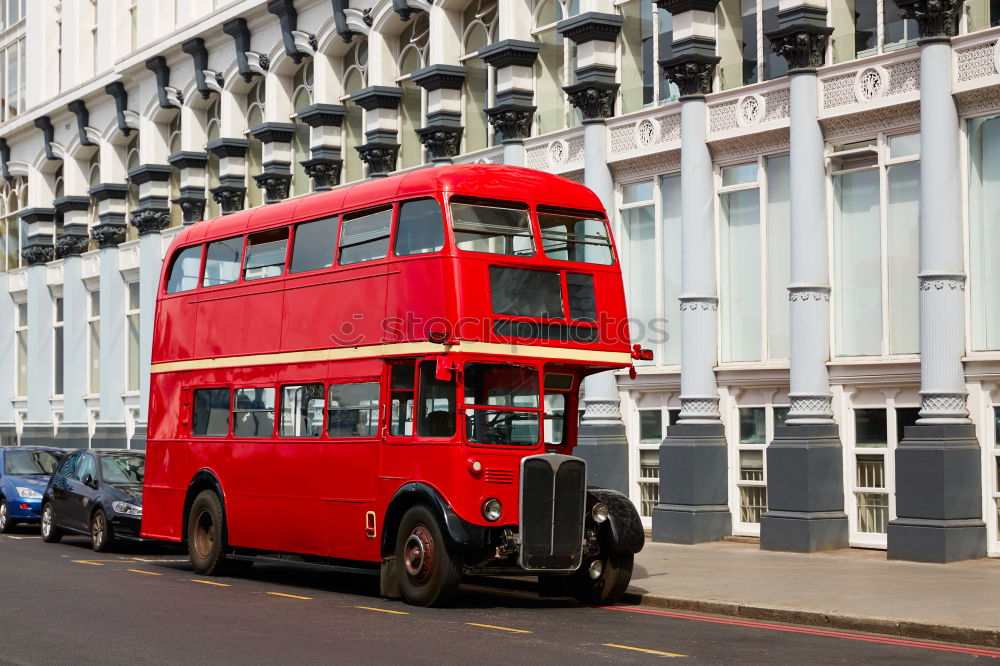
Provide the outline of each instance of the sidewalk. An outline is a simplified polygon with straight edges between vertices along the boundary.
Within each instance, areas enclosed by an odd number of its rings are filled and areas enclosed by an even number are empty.
[[[658,607],[904,636],[1000,647],[1000,560],[994,558],[945,565],[887,561],[884,551],[849,549],[817,554],[800,554],[763,551],[756,544],[720,542],[690,546],[648,542],[637,556],[632,582],[625,600]]]

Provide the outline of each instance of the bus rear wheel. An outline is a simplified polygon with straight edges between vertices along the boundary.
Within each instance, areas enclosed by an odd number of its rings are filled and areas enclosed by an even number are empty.
[[[582,603],[594,605],[610,605],[616,603],[624,596],[632,576],[635,555],[631,553],[609,553],[582,565],[579,571],[574,574],[571,585],[575,598]]]
[[[199,575],[218,575],[223,573],[226,565],[224,539],[224,512],[220,498],[214,491],[206,490],[201,492],[195,497],[188,515],[187,538],[189,556],[194,570]]]
[[[395,559],[400,569],[400,591],[405,601],[413,605],[430,606],[446,604],[456,594],[461,578],[461,570],[449,551],[438,521],[433,512],[424,505],[417,505],[407,510],[402,519],[396,537]]]

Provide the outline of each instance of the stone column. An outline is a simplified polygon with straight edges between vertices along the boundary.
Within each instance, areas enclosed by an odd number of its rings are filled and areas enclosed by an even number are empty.
[[[16,392],[15,379],[16,375],[15,328],[15,304],[9,293],[9,273],[0,272],[0,372],[0,376],[11,378],[6,382],[0,382],[0,446],[17,445],[17,436],[15,418],[16,416],[12,401]]]
[[[57,251],[63,259],[63,418],[55,437],[55,445],[64,448],[87,448],[89,444],[89,431],[85,398],[87,393],[87,292],[82,276],[82,253],[87,251],[89,242],[88,223],[88,212],[90,201],[89,196],[66,196],[54,201],[55,209],[63,215],[63,232],[56,240]]]
[[[292,123],[267,122],[249,129],[249,133],[261,141],[263,151],[262,174],[250,174],[260,188],[264,190],[264,202],[268,204],[278,202],[288,197],[292,176],[291,168],[292,150],[291,144],[296,127]]]
[[[207,171],[208,153],[192,151],[182,151],[169,155],[168,163],[179,172],[179,197],[170,202],[181,207],[184,225],[189,225],[204,219],[205,209],[207,201],[205,195],[207,180]]]
[[[532,121],[536,106],[534,102],[534,79],[533,68],[540,47],[537,42],[507,39],[481,49],[477,54],[486,64],[496,68],[495,106],[486,109],[489,124],[501,135],[503,146],[503,163],[512,166],[524,166],[524,155],[523,140],[531,136]],[[550,103],[546,99],[539,102]]]
[[[464,129],[461,123],[461,89],[465,80],[465,67],[456,65],[435,64],[416,71],[411,76],[412,81],[426,90],[428,94],[427,109],[427,125],[417,130],[421,143],[427,150],[433,164],[451,164],[453,158],[460,153],[461,140]]]
[[[206,144],[206,150],[219,158],[219,185],[210,190],[214,201],[220,204],[222,214],[227,215],[241,210],[245,207],[246,184],[246,158],[248,143],[246,139],[220,138]]]
[[[673,58],[661,63],[667,78],[676,84],[681,92],[682,262],[681,326],[682,342],[681,383],[681,409],[678,425],[670,426],[660,450],[661,498],[653,513],[653,540],[677,543],[694,543],[717,540],[731,533],[731,516],[728,504],[728,465],[725,434],[720,418],[716,380],[718,299],[715,271],[714,182],[712,158],[706,140],[707,111],[704,96],[710,92],[716,65],[714,0],[657,0],[659,6],[670,11],[674,18]]]
[[[968,416],[962,359],[965,349],[965,288],[959,119],[952,93],[952,52],[950,39],[957,34],[963,0],[895,0],[903,17],[916,19],[920,34],[921,187],[919,219],[920,241],[920,302],[921,410],[916,426],[908,427],[895,453],[896,517],[888,526],[888,558],[893,559],[946,562],[986,556],[986,528],[982,518],[982,481],[981,454],[975,429]]]
[[[23,211],[20,217],[28,226],[28,240],[21,254],[28,264],[28,290],[27,413],[20,441],[21,445],[50,445],[54,434],[50,400],[52,393],[53,332],[52,327],[52,300],[47,281],[46,263],[54,258],[53,238],[55,209],[37,207]]]
[[[124,304],[125,290],[119,266],[119,245],[126,238],[125,204],[128,189],[126,184],[106,183],[91,188],[90,193],[98,202],[99,223],[90,230],[100,249],[100,274],[99,278],[100,328],[99,366],[100,380],[99,413],[91,445],[95,448],[127,448],[123,395],[125,388],[126,370]]]
[[[318,192],[328,190],[332,187],[339,185],[343,166],[343,158],[341,152],[342,125],[346,110],[342,105],[326,104],[314,104],[300,110],[297,115],[298,119],[310,126],[310,158],[301,163],[306,173],[314,182],[314,190]]]
[[[355,147],[361,159],[368,166],[368,177],[384,177],[396,169],[399,150],[397,123],[398,119],[398,107],[403,94],[400,88],[388,86],[371,86],[351,94],[351,101],[366,110],[366,143]]]
[[[823,133],[818,120],[818,88],[816,68],[823,65],[830,28],[826,26],[826,5],[799,4],[779,10],[779,29],[767,35],[774,51],[788,60],[790,80],[791,268],[790,303],[790,414],[786,426],[778,428],[767,450],[768,488],[768,509],[761,518],[761,548],[771,550],[810,552],[848,547],[848,522],[844,508],[843,453],[831,405],[832,398],[826,366],[829,356],[830,288],[828,282],[827,232],[825,198],[826,182]]]

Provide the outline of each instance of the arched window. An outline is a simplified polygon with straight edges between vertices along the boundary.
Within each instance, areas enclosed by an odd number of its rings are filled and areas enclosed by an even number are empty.
[[[89,187],[93,187],[101,183],[100,160],[100,153],[96,149],[89,162],[87,173]],[[98,209],[98,204],[95,197],[91,196],[88,211],[88,230],[99,224]],[[88,250],[96,249],[96,242],[91,238],[89,242]]]
[[[248,203],[249,207],[260,206],[263,202],[262,193],[253,177],[262,173],[263,146],[261,141],[248,132],[247,137],[248,141],[246,182]],[[264,123],[265,93],[265,88],[263,80],[258,80],[247,94],[247,105],[246,112],[247,128],[253,128]]]
[[[171,168],[169,185],[170,187],[170,194],[168,203],[170,212],[170,219],[169,226],[173,227],[181,225],[183,221],[182,211],[179,205],[172,204],[172,201],[176,199],[180,196],[180,173],[178,168]],[[178,112],[171,121],[168,131],[168,148],[170,155],[181,151],[181,114]]]
[[[487,148],[493,143],[492,134],[489,130],[485,111],[491,104],[493,82],[489,67],[477,56],[478,51],[494,41],[498,17],[497,0],[473,0],[466,9],[463,16],[463,53],[462,60],[466,70],[466,77],[463,86],[463,119],[465,148],[463,152],[471,152]]]
[[[27,224],[20,221],[19,214],[26,201],[27,193],[27,180],[21,177],[13,177],[0,188],[0,237],[3,241],[3,255],[0,259],[0,268],[7,270],[14,270],[23,264],[20,254],[22,248],[27,239]]]
[[[397,63],[400,76],[398,81],[403,93],[399,108],[400,114],[400,164],[403,169],[423,164],[423,148],[416,130],[423,125],[424,90],[412,82],[410,75],[424,66],[429,33],[428,16],[424,13],[418,13],[402,32],[399,39],[399,55]]]
[[[533,33],[541,45],[535,65],[535,130],[536,134],[543,134],[565,128],[567,123],[567,102],[563,87],[572,83],[575,58],[575,46],[571,40],[564,39],[556,30],[556,24],[565,18],[579,13],[579,0],[536,0],[534,15]]]
[[[130,222],[130,214],[137,209],[139,204],[139,187],[129,180],[128,185],[126,201],[126,224],[127,232],[126,239],[130,241],[138,238],[138,231]],[[133,132],[131,137],[126,146],[126,171],[128,172],[136,168],[141,165],[139,152],[140,136],[138,132]]]
[[[296,196],[311,192],[311,182],[301,162],[310,158],[310,126],[296,117],[293,120],[295,127],[293,146],[292,168],[293,176],[291,195]],[[311,60],[299,68],[294,77],[294,89],[292,98],[295,114],[313,103],[313,64]]]
[[[62,165],[54,175],[53,195],[53,200],[57,200],[65,195],[65,186]],[[54,229],[53,242],[62,235],[64,226],[64,217],[62,213],[56,210],[54,217]]]
[[[207,159],[206,198],[206,220],[218,217],[220,213],[219,204],[214,201],[211,190],[219,186],[220,169],[219,158],[209,151]],[[208,143],[221,137],[220,106],[219,100],[215,99],[208,108],[206,115],[206,134]]]
[[[349,100],[351,94],[367,86],[368,49],[367,40],[356,36],[355,43],[343,57],[343,67],[344,95],[341,100],[346,110],[343,126],[343,141],[342,154],[344,162],[342,182],[352,182],[364,178],[364,166],[355,147],[364,145],[364,110]]]

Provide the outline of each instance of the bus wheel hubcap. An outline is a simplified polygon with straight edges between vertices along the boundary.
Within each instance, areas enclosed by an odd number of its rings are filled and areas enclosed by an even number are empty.
[[[204,557],[208,556],[214,544],[214,522],[210,514],[206,511],[201,513],[198,518],[195,540],[195,546],[199,556]]]
[[[408,574],[421,583],[426,582],[433,571],[434,561],[434,543],[428,528],[422,524],[414,527],[405,544],[404,553],[404,565]]]

